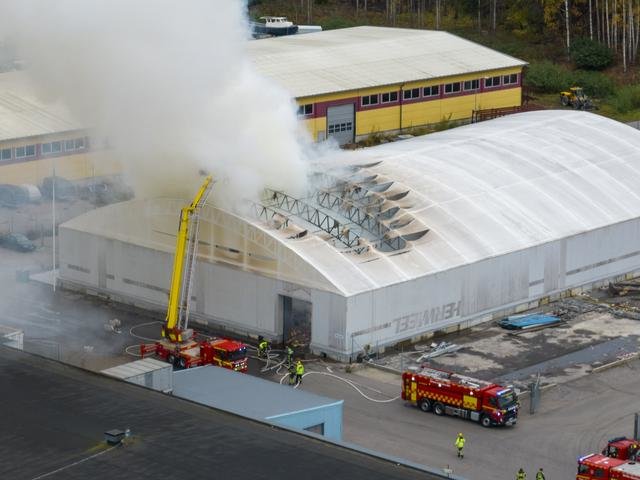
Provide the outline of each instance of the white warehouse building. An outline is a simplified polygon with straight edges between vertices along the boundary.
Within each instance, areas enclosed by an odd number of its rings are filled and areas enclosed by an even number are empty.
[[[314,188],[305,198],[294,198],[282,192],[268,192],[262,204],[253,206],[254,215],[239,216],[207,205],[202,212],[199,254],[192,306],[194,319],[243,335],[261,335],[344,360],[368,345],[381,348],[437,331],[468,327],[591,286],[640,271],[640,131],[594,114],[571,111],[540,111],[520,114],[420,137],[355,151],[338,151],[328,155],[315,177]],[[64,286],[107,295],[116,300],[162,310],[166,304],[178,214],[184,199],[137,199],[89,212],[60,226],[60,278]]]

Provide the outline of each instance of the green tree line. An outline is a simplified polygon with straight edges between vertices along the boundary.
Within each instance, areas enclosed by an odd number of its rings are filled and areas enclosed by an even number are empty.
[[[587,50],[583,62],[588,69],[589,56],[597,56],[602,50],[592,44],[603,46],[619,59],[625,72],[631,64],[636,64],[640,34],[640,0],[286,0],[252,0],[253,6],[262,12],[277,9],[295,18],[297,22],[310,24],[318,22],[328,14],[333,16],[326,26],[330,28],[366,23],[419,28],[442,29],[464,29],[487,33],[510,32],[525,37],[541,37],[568,57],[576,43],[579,49]]]

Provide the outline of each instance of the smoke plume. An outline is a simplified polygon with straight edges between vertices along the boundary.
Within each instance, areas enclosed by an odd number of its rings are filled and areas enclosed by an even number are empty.
[[[292,101],[288,94],[255,72],[244,50],[249,38],[244,2],[237,0],[16,0],[2,2],[2,28],[16,44],[39,96],[46,101],[63,102],[80,122],[92,128],[97,138],[107,138],[139,196],[178,196],[189,199],[199,184],[198,172],[205,169],[221,180],[215,190],[217,203],[229,207],[238,199],[256,197],[265,186],[297,192],[304,190],[306,181],[305,136],[299,131]]]

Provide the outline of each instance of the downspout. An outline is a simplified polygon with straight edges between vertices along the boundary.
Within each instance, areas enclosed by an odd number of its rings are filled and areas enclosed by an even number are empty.
[[[402,83],[400,87],[399,108],[400,106],[399,115],[399,131],[401,135],[403,131],[403,94],[405,83]]]

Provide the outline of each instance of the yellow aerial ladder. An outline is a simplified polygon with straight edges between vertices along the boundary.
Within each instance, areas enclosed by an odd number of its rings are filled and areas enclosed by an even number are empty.
[[[176,249],[169,293],[166,321],[162,328],[162,336],[175,343],[187,341],[193,337],[193,330],[188,328],[190,297],[191,299],[191,288],[197,255],[200,208],[205,204],[213,186],[213,179],[210,174],[202,184],[191,204],[182,208],[181,212],[176,244]]]
[[[153,345],[140,345],[141,358],[151,352],[179,368],[187,368],[205,365],[215,365],[241,372],[246,372],[248,363],[247,358],[246,345],[241,342],[229,339],[209,336],[197,340],[192,329],[188,328],[190,300],[197,255],[200,212],[210,193],[214,183],[211,176],[207,176],[191,204],[182,208],[176,242],[176,249],[170,287],[166,319],[161,331],[162,338]]]

